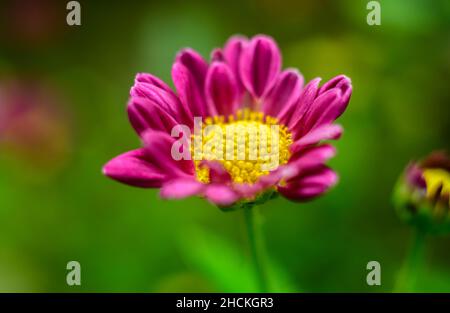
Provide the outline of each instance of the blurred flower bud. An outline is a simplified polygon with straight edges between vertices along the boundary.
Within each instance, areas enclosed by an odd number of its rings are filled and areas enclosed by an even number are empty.
[[[394,190],[394,202],[397,213],[402,220],[416,227],[425,232],[439,234],[450,232],[450,216],[449,207],[450,185],[450,160],[448,155],[444,152],[434,152],[422,161],[410,163],[400,178]]]

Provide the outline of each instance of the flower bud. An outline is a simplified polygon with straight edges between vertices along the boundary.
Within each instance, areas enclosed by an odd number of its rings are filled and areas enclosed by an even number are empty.
[[[448,156],[445,152],[434,152],[422,161],[410,163],[400,178],[394,190],[394,202],[397,213],[401,220],[406,222],[426,232],[440,234],[450,232],[450,212],[449,208],[450,204],[449,200],[450,192],[450,160]]]

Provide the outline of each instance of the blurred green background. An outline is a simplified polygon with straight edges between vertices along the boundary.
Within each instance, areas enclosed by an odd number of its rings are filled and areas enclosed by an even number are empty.
[[[208,58],[211,50],[222,45],[230,35],[266,33],[274,37],[282,50],[284,67],[298,67],[307,81],[318,76],[326,80],[342,72],[352,78],[354,90],[348,110],[339,121],[345,128],[344,137],[336,143],[338,154],[330,163],[340,176],[340,183],[330,192],[316,201],[300,204],[279,198],[262,206],[267,249],[271,257],[275,291],[368,292],[391,291],[409,245],[412,231],[396,218],[390,199],[393,185],[406,164],[436,149],[449,148],[450,1],[409,0],[381,1],[381,26],[370,26],[366,23],[367,1],[297,1],[293,0],[203,1],[81,1],[82,26],[69,27],[66,23],[66,1],[1,1],[0,12],[0,115],[0,130],[7,129],[5,138],[0,138],[0,291],[80,292],[255,291],[255,278],[247,262],[249,255],[242,212],[224,213],[203,200],[195,198],[181,201],[160,201],[157,191],[134,188],[119,184],[102,176],[101,166],[119,153],[138,147],[140,142],[128,122],[125,112],[129,89],[137,72],[150,72],[170,82],[171,65],[177,50],[189,46]],[[429,238],[423,271],[416,291],[450,291],[450,241],[448,237]],[[66,265],[71,259],[81,262],[82,286],[71,287],[66,284]],[[366,264],[373,259],[381,263],[382,286],[369,287],[366,283]],[[16,97],[29,105],[24,114],[7,115],[4,110]]]

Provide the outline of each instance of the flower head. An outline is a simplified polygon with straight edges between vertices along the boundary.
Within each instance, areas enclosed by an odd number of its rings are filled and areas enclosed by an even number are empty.
[[[445,152],[434,152],[422,161],[409,164],[399,181],[395,190],[394,197],[397,212],[401,219],[425,231],[435,233],[441,233],[450,231],[450,213],[449,209],[450,205],[450,159]]]
[[[209,64],[193,49],[184,49],[177,56],[172,69],[172,75],[176,93],[158,78],[150,74],[138,74],[130,93],[131,97],[127,109],[130,122],[143,141],[143,147],[123,154],[113,159],[104,166],[104,174],[114,179],[133,186],[161,189],[160,195],[164,198],[182,198],[199,194],[220,207],[243,204],[264,199],[269,195],[278,193],[293,201],[305,201],[320,195],[336,183],[337,175],[324,163],[336,153],[332,146],[320,141],[340,138],[343,128],[333,123],[346,109],[352,90],[351,82],[345,75],[339,75],[319,87],[320,79],[316,78],[304,86],[303,76],[295,69],[281,70],[281,54],[273,38],[263,35],[258,35],[250,39],[238,36],[230,38],[223,48],[213,50]]]

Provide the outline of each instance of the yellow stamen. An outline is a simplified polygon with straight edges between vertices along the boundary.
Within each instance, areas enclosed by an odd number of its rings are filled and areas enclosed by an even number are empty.
[[[266,175],[275,168],[270,167],[275,161],[275,167],[287,163],[290,156],[289,148],[292,143],[292,137],[287,127],[278,123],[277,119],[265,115],[261,112],[256,112],[245,109],[238,111],[235,115],[206,118],[202,126],[202,131],[192,136],[191,154],[194,160],[196,175],[198,180],[204,183],[209,183],[209,168],[201,165],[203,160],[220,162],[235,183],[255,183],[261,176]],[[215,140],[216,145],[210,144]],[[210,126],[216,126],[209,130]]]
[[[436,197],[436,196],[440,197],[446,195],[450,195],[450,173],[444,169],[431,168],[423,170],[423,176],[426,182],[427,190],[427,197],[432,198]],[[436,193],[440,192],[440,194]]]

